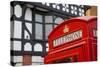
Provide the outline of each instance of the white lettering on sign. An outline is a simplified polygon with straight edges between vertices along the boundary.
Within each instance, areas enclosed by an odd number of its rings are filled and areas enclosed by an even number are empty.
[[[82,30],[78,30],[78,31],[72,33],[61,37],[53,41],[53,45],[56,46],[69,42],[70,42],[77,39],[82,38]]]

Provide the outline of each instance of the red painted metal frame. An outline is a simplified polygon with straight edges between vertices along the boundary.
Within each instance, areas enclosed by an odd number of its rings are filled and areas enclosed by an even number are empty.
[[[82,17],[80,18],[76,18],[65,21],[55,28],[50,34],[48,38],[49,38],[49,51],[47,55],[45,56],[44,61],[45,64],[55,63],[55,61],[60,61],[58,60],[66,59],[70,57],[71,58],[71,62],[76,62],[77,59],[77,62],[92,61],[96,61],[97,59],[97,37],[94,37],[93,34],[93,30],[97,30],[97,18],[95,17]],[[76,31],[79,31],[77,30],[82,30],[82,38],[77,39],[73,41],[59,45],[54,47],[53,45],[53,41],[58,38],[68,34],[72,33]],[[65,33],[64,34],[63,30],[65,26],[66,25],[67,25],[69,29],[69,31]],[[75,58],[76,55],[76,60]]]

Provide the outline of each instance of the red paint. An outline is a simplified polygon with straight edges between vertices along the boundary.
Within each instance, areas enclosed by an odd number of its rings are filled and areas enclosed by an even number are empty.
[[[45,56],[44,63],[46,64],[53,63],[70,62],[74,62],[78,61],[76,62],[91,61],[96,61],[97,59],[97,36],[93,34],[94,33],[92,32],[97,30],[97,18],[95,17],[82,17],[80,18],[76,18],[65,21],[56,27],[50,34],[48,38],[49,38],[49,51],[47,55]],[[64,44],[61,40],[62,43],[57,46],[52,46],[54,45],[53,41],[56,40],[57,40],[62,37],[65,36],[67,37],[65,38],[68,38],[67,35],[71,34],[77,31],[80,30],[82,31],[82,37],[79,38],[74,40],[71,38],[72,40],[68,42],[64,42]],[[66,31],[65,34],[63,30],[66,28],[64,28],[66,24],[67,27],[65,31]],[[77,36],[76,33],[75,36]],[[71,36],[73,35],[69,35]]]

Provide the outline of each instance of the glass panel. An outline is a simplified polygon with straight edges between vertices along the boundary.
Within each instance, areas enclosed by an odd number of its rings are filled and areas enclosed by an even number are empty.
[[[79,8],[79,12],[81,12],[81,10],[83,9]]]
[[[55,19],[55,23],[59,24],[63,22],[64,20],[61,18],[59,17]]]
[[[79,16],[82,16],[82,13],[79,13]]]
[[[36,23],[35,33],[36,37],[36,39],[42,39],[42,32],[43,34],[42,30],[43,32],[42,28],[42,24],[40,24]]]
[[[22,26],[22,22],[18,21],[14,21],[14,38],[21,38]]]
[[[73,8],[76,10],[77,10],[77,7]]]
[[[50,44],[46,43],[46,47],[49,47],[49,45]]]
[[[52,30],[52,26],[53,25],[49,24],[45,26],[46,35],[46,39],[48,39],[48,36]]]
[[[72,60],[71,56],[70,58],[65,58],[54,61],[53,63],[67,63],[72,61]]]
[[[65,8],[63,6],[62,10],[65,11]]]
[[[25,20],[33,21],[32,20],[32,13],[30,9],[28,7],[25,14]]]
[[[49,45],[50,44],[46,43],[46,50],[48,53],[49,49]]]
[[[74,12],[74,10],[71,10],[72,15]]]
[[[53,4],[52,7],[55,8],[56,8],[56,4]]]
[[[66,12],[69,12],[69,9],[67,7]]]
[[[21,42],[19,41],[13,41],[13,46],[12,44],[13,48],[12,49],[16,51],[21,51]]]
[[[60,6],[57,6],[57,9],[60,9]]]
[[[42,48],[41,44],[38,43],[34,45],[34,51],[41,51],[42,53]]]
[[[47,53],[49,50],[49,48],[46,48]]]
[[[52,23],[53,21],[53,17],[51,16],[45,16],[45,23]]]
[[[14,8],[14,12],[15,16],[19,18],[20,17],[22,16],[22,9],[20,5],[16,5]]]
[[[75,11],[75,15],[77,15],[77,11]]]
[[[82,9],[83,14],[84,13],[84,9]]]
[[[30,43],[26,43],[24,46],[24,51],[32,51],[32,45]]]
[[[71,9],[74,9],[73,5],[72,7],[71,5]]]
[[[97,37],[97,30],[95,29],[93,29],[93,36],[96,37]]]
[[[43,22],[42,17],[43,19],[42,15],[38,14],[35,14],[35,21],[39,22]]]
[[[56,26],[58,25],[54,25],[54,28],[58,27]]]
[[[67,9],[69,6],[67,3],[66,5]]]

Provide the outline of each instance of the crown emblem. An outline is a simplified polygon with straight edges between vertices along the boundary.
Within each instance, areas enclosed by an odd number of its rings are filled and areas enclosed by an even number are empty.
[[[69,32],[69,29],[67,25],[66,24],[63,31],[64,33]]]

